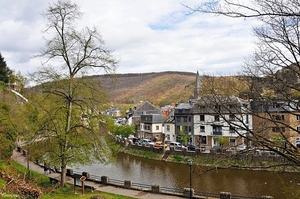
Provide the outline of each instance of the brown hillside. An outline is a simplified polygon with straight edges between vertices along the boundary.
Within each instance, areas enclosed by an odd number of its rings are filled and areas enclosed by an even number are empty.
[[[193,94],[196,75],[196,73],[178,72],[161,72],[159,73],[151,73],[129,74],[117,74],[115,80],[115,81],[110,77],[106,75],[96,76],[92,77],[99,79],[104,85],[107,91],[110,95],[111,101],[116,104],[133,104],[137,103],[141,101],[148,101],[156,105],[163,106],[175,102],[186,102],[191,94]]]

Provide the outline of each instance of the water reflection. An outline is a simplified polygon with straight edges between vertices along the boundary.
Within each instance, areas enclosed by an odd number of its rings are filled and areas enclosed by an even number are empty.
[[[294,186],[296,190],[300,190],[300,174],[290,173],[279,173],[259,171],[238,170],[228,169],[216,169],[200,175],[198,174],[203,171],[203,167],[195,166],[193,165],[192,173],[193,179],[192,179],[194,191],[217,193],[224,191],[230,192],[234,195],[258,197],[264,195],[269,195],[280,199],[285,198],[282,192],[283,187],[288,188]],[[87,166],[79,166],[74,170],[88,172],[93,175],[102,176],[107,176],[112,179],[125,180],[130,180],[133,182],[151,185],[155,184],[164,187],[189,188],[189,166],[184,164],[179,164],[167,162],[151,160],[124,154],[119,154],[116,161],[108,165],[99,164],[95,164]]]

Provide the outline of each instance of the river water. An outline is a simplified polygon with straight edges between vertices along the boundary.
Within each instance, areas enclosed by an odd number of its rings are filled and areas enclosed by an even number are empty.
[[[300,192],[300,173],[281,173],[262,171],[236,170],[234,169],[215,169],[205,172],[207,168],[192,165],[192,188],[196,191],[202,192],[217,193],[217,194],[223,191],[229,192],[233,195],[259,197],[265,195],[272,196],[276,199],[285,199],[283,198],[293,199],[293,196],[286,196],[285,192],[291,193],[296,191]],[[159,185],[162,187],[185,188],[189,188],[190,184],[190,169],[189,165],[147,159],[126,154],[120,153],[117,158],[116,162],[107,165],[99,164],[95,164],[87,166],[80,166],[74,169],[75,171],[88,172],[92,175],[101,176],[107,176],[112,179],[123,180],[131,180],[132,182],[150,185]]]

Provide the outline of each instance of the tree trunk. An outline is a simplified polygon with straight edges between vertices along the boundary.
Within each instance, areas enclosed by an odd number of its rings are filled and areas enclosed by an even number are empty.
[[[62,162],[61,166],[62,164],[61,169],[61,187],[65,187],[66,183],[66,162],[64,158],[62,158]]]

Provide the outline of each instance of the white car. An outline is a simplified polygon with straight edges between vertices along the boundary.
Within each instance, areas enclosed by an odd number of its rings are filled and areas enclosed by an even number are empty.
[[[183,148],[181,144],[178,142],[170,142],[169,145],[169,147],[174,147],[174,149],[179,150],[181,150]]]
[[[148,146],[153,145],[154,147],[154,142],[152,140],[148,139],[143,139],[142,141],[142,145]]]
[[[245,149],[247,148],[246,145],[241,145],[237,146],[237,151],[247,150]]]

